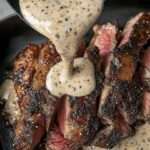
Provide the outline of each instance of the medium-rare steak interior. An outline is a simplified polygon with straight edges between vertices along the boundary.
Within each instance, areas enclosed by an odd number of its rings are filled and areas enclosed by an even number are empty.
[[[112,148],[128,137],[136,135],[137,125],[140,129],[139,121],[143,123],[148,122],[150,118],[150,13],[141,12],[129,20],[123,31],[118,27],[110,23],[102,25],[95,25],[93,28],[93,36],[86,46],[80,50],[77,56],[87,58],[92,62],[95,70],[96,88],[92,93],[86,96],[78,97],[67,95],[57,97],[47,90],[46,85],[46,80],[49,70],[57,63],[62,60],[56,51],[55,46],[50,42],[39,45],[31,44],[19,53],[15,59],[12,68],[7,74],[4,81],[1,86],[0,91],[0,132],[1,142],[4,149],[13,150],[82,150],[82,147],[89,146],[97,146],[103,148]]]
[[[150,48],[148,47],[144,52],[142,59],[141,68],[141,73],[140,71],[142,82],[144,92],[143,95],[144,93],[143,108],[143,114],[146,120],[149,120],[150,118]]]

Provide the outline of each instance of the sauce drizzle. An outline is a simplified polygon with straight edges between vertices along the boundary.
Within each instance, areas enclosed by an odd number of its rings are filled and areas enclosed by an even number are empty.
[[[62,59],[62,61],[54,66],[49,72],[47,78],[46,84],[51,93],[56,96],[61,96],[67,94],[73,96],[84,96],[90,94],[95,88],[95,78],[94,67],[92,63],[86,58],[80,58],[74,59],[76,55],[80,42],[85,34],[90,28],[94,23],[100,14],[103,4],[103,0],[20,0],[20,6],[22,13],[25,18],[32,26],[36,30],[44,35],[49,39],[55,44],[56,48]]]

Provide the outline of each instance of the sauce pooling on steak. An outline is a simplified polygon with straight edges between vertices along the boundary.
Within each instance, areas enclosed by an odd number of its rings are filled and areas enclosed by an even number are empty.
[[[37,31],[41,33],[47,37],[55,44],[56,48],[62,59],[62,61],[54,66],[49,72],[47,78],[46,84],[51,93],[56,96],[61,96],[65,94],[73,96],[85,96],[91,93],[95,88],[95,76],[94,67],[91,61],[87,58],[80,58],[74,59],[76,55],[78,48],[80,42],[85,34],[93,24],[100,14],[103,3],[103,0],[31,0],[20,0],[20,5],[22,13],[26,19]]]

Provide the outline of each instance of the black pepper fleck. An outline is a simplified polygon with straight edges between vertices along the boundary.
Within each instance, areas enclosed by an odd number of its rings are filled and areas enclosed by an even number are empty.
[[[77,88],[73,87],[73,90],[76,91],[76,89]]]
[[[74,35],[77,35],[78,34],[76,30],[74,33]]]
[[[41,9],[41,12],[44,12],[44,9]]]
[[[60,37],[60,36],[61,35],[57,34],[55,35],[58,40]]]
[[[89,12],[88,17],[91,17],[92,15],[92,13],[90,13]]]
[[[58,85],[56,82],[55,84],[56,88]]]
[[[70,32],[72,31],[72,28],[69,28]]]
[[[150,138],[148,138],[147,141],[150,142]]]
[[[30,8],[30,5],[27,5],[26,8]]]
[[[59,19],[58,23],[62,23],[64,21],[60,20]]]
[[[68,21],[68,18],[65,18],[65,21]]]

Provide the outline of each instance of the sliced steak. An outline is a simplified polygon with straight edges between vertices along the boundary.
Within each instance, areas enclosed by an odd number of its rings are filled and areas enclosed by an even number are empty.
[[[137,67],[139,59],[139,56],[141,48],[145,45],[150,38],[150,33],[149,35],[150,27],[150,15],[146,13],[147,14],[139,15],[137,22],[130,27],[134,28],[132,29],[132,33],[129,37],[128,41],[129,42],[124,45],[120,45],[118,49],[115,50],[110,62],[110,65],[107,66],[107,75],[105,76],[104,87],[100,101],[98,113],[99,117],[109,121],[108,124],[113,121],[113,118],[117,107],[120,107],[120,110],[124,112],[122,113],[127,120],[127,122],[131,123],[131,124],[136,120],[132,120],[136,115],[140,102],[138,103],[136,98],[140,95],[140,91],[139,86],[135,84],[137,82],[133,81],[133,77],[135,77],[135,74]],[[138,105],[133,107],[132,106],[136,104]],[[137,94],[133,93],[136,92]],[[145,27],[144,29],[142,28]]]
[[[143,87],[144,91],[143,106],[143,113],[146,120],[149,119],[150,119],[150,48],[148,48],[144,53],[144,54],[141,67],[141,72],[140,72],[142,79]]]
[[[141,70],[141,72],[142,76],[141,74],[142,79],[141,77],[143,84],[144,88],[148,90],[150,90],[150,48],[146,49],[146,51],[144,53],[144,55],[142,59]]]
[[[101,71],[103,72],[105,78],[109,76],[108,68],[109,68],[111,60],[112,60],[112,53],[115,47],[116,47],[117,41],[117,35],[118,31],[117,27],[109,23],[108,24],[100,26],[98,26],[94,27],[95,35],[93,39],[94,44],[98,49],[101,56],[102,62],[102,67]],[[112,89],[108,87],[104,87],[105,90],[102,90],[101,98],[102,96],[103,98],[101,99],[101,103],[103,99],[105,99],[106,94]]]
[[[51,95],[45,87],[46,77],[49,70],[52,66],[60,60],[58,55],[55,50],[54,46],[50,42],[49,44],[45,44],[39,46],[31,44],[26,48],[17,56],[15,60],[12,74],[13,74],[12,80],[13,86],[15,90],[17,98],[15,102],[18,104],[17,110],[21,113],[19,119],[14,115],[14,111],[10,110],[9,113],[11,117],[16,121],[11,124],[13,131],[12,145],[14,150],[30,150],[34,149],[44,135],[46,131],[49,127],[53,116],[55,112],[59,100]],[[13,96],[8,100],[12,101]]]
[[[64,104],[63,108],[59,113],[59,117],[58,119],[61,130],[65,138],[73,141],[77,143],[81,143],[81,144],[90,142],[95,135],[98,130],[99,130],[100,126],[100,122],[96,117],[96,109],[97,111],[96,104],[96,98],[91,96],[84,97],[80,98],[77,98],[66,96],[63,99],[63,104]]]
[[[111,148],[117,144],[119,143],[120,139],[121,139],[133,134],[133,132],[131,128],[124,120],[121,115],[117,113],[116,115],[116,119],[114,121],[111,125],[107,126],[98,132],[94,140],[91,145],[93,145],[103,148]]]
[[[86,51],[85,57],[87,57],[94,63],[96,72],[95,71],[96,80],[96,84],[97,82],[96,88],[90,95],[82,97],[75,97],[67,96],[67,95],[62,98],[62,104],[58,112],[58,120],[61,131],[65,138],[73,141],[77,143],[86,144],[90,143],[90,142],[95,135],[97,131],[100,127],[100,122],[98,118],[97,120],[97,100],[100,94],[103,78],[100,69],[101,65],[101,61],[99,53],[97,49],[95,48],[91,48],[90,46],[90,49]]]
[[[150,13],[140,13],[130,20],[125,27],[120,44],[119,43],[117,38],[118,34],[118,29],[113,25],[109,23],[101,26],[94,27],[95,34],[88,48],[85,51],[85,46],[81,47],[82,51],[76,55],[87,57],[93,62],[95,68],[96,86],[95,90],[89,95],[81,97],[74,97],[65,95],[59,99],[51,95],[51,93],[45,88],[46,77],[48,72],[54,64],[55,64],[61,60],[54,47],[51,43],[45,44],[39,46],[31,44],[18,55],[15,60],[11,77],[5,81],[0,90],[0,122],[0,134],[2,138],[1,142],[4,149],[19,150],[31,150],[35,149],[58,150],[81,150],[83,145],[88,146],[96,146],[104,148],[111,148],[123,139],[133,135],[135,132],[134,127],[138,120],[138,117],[141,112],[141,107],[143,107],[143,113],[146,120],[150,118],[150,54],[150,48],[145,53],[143,49],[149,45],[150,37]],[[142,64],[142,67],[139,67],[140,53],[144,53]],[[38,147],[39,142],[44,140],[44,144]],[[52,118],[56,115],[56,119]],[[141,76],[139,77],[139,70]],[[142,82],[143,87],[140,86]]]
[[[147,44],[150,37],[150,13],[142,13],[131,19],[125,28],[123,38],[118,48],[115,49],[113,54],[106,69],[105,77],[104,86],[100,100],[98,111],[98,115],[102,120],[104,124],[108,126],[108,129],[110,129],[110,126],[113,126],[112,131],[118,136],[116,141],[119,142],[120,140],[129,136],[132,134],[131,126],[135,123],[140,112],[140,107],[142,103],[142,89],[139,84],[140,83],[136,73],[140,57],[139,56],[143,46]],[[119,117],[115,115],[120,113],[121,119],[120,123],[124,126],[126,126],[125,130],[121,130],[120,125],[119,130],[116,130],[115,125],[115,120]],[[101,144],[103,147],[111,147],[110,140],[105,141],[105,145]],[[109,134],[106,137],[107,140],[110,136]],[[100,131],[100,135],[104,132]],[[101,142],[99,139],[98,141],[100,144]],[[113,141],[114,145],[116,143]]]

